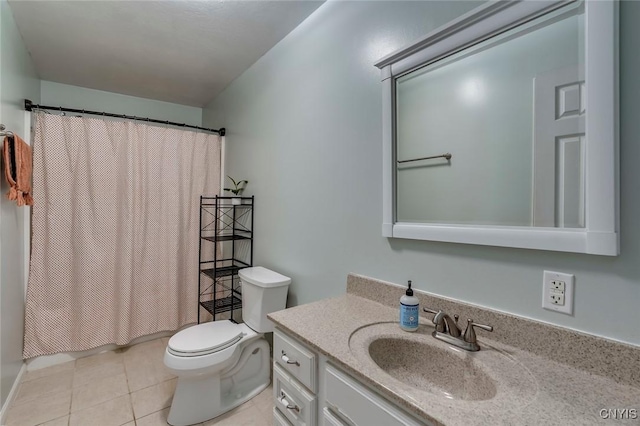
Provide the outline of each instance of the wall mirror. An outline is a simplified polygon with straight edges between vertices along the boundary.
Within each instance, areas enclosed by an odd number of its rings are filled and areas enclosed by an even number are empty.
[[[388,56],[375,65],[381,69],[383,86],[383,236],[609,255],[618,255],[617,50],[617,3],[613,1],[524,1],[488,2],[403,49]]]

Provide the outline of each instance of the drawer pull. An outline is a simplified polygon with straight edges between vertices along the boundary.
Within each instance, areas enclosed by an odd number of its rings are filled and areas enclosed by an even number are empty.
[[[289,358],[284,351],[283,349],[282,351],[282,357],[281,355],[282,360],[286,362],[286,364],[288,364],[295,365],[299,367],[300,365],[299,361],[291,360]]]
[[[292,410],[299,414],[300,413],[300,409],[298,405],[290,403],[288,399],[287,400],[287,395],[282,391],[281,390],[280,401],[288,410]]]

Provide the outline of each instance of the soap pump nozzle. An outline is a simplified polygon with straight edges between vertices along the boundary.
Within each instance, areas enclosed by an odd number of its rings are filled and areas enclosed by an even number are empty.
[[[408,296],[413,296],[413,291],[411,287],[412,285],[412,281],[410,280],[408,280],[408,287],[405,294]]]

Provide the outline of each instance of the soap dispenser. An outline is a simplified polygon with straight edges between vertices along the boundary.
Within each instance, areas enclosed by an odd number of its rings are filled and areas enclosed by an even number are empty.
[[[400,326],[403,330],[413,332],[418,329],[419,311],[419,299],[414,296],[411,286],[411,280],[409,280],[407,289],[405,295],[400,298]]]

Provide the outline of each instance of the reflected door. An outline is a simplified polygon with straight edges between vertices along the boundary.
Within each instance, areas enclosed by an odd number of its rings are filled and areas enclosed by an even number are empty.
[[[584,210],[585,118],[585,83],[583,71],[578,67],[569,67],[551,71],[536,76],[534,83],[534,140],[533,225],[543,227],[581,228],[585,226]]]

